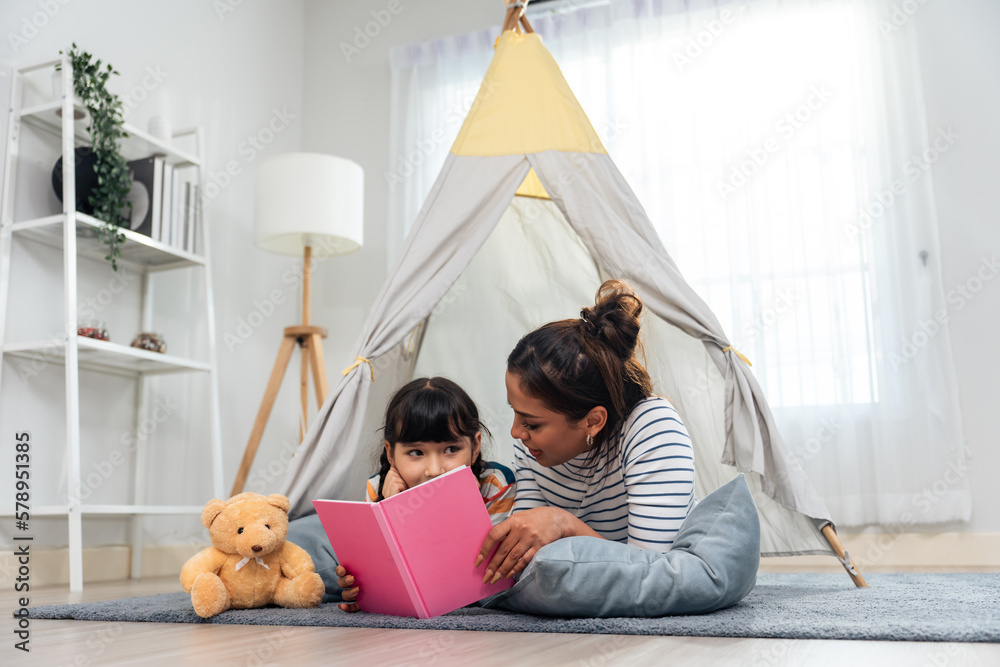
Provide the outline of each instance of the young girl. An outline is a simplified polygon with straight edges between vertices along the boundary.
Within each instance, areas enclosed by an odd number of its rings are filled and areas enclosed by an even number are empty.
[[[673,538],[694,503],[694,457],[689,435],[677,412],[667,399],[653,396],[650,377],[637,358],[642,302],[624,282],[607,280],[598,291],[594,308],[583,308],[580,319],[552,322],[524,336],[508,357],[506,379],[508,401],[516,414],[510,433],[515,440],[515,462],[518,491],[511,517],[491,530],[482,547],[476,566],[500,543],[487,569],[487,580],[520,574],[541,547],[563,537],[582,535],[617,541],[639,548],[667,552],[672,546]]]
[[[399,389],[388,404],[383,430],[384,440],[379,462],[380,471],[368,479],[366,501],[376,502],[423,483],[463,465],[469,466],[480,481],[482,495],[495,525],[504,519],[512,507],[514,495],[513,475],[507,467],[483,459],[481,455],[482,431],[487,430],[480,420],[474,402],[460,386],[446,377],[418,378]]]
[[[508,467],[482,459],[482,431],[487,430],[480,420],[475,404],[465,391],[453,381],[440,377],[414,379],[397,391],[387,406],[383,431],[384,439],[380,461],[380,471],[368,479],[366,497],[368,502],[377,502],[423,483],[463,465],[469,466],[479,479],[481,495],[495,526],[503,521],[512,509],[515,491],[514,476]],[[357,599],[359,587],[343,566],[336,565],[337,587],[343,589],[341,610],[358,611]],[[300,542],[289,536],[290,540],[302,546]]]

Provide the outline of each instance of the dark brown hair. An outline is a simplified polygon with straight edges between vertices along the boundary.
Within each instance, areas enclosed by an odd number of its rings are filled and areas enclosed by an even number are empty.
[[[618,280],[607,280],[597,291],[594,307],[581,310],[581,318],[551,322],[524,336],[508,357],[507,370],[518,379],[522,389],[571,421],[581,421],[593,407],[604,406],[608,414],[607,424],[594,438],[594,446],[587,463],[594,465],[604,451],[608,451],[608,464],[617,452],[617,436],[633,407],[640,401],[652,395],[651,378],[636,356],[641,350],[639,339],[642,303],[627,284]]]
[[[440,377],[414,379],[398,390],[389,401],[382,430],[384,438],[394,448],[397,443],[438,442],[452,442],[467,437],[471,444],[474,448],[476,432],[489,432],[479,418],[477,407],[467,393],[454,381]],[[377,501],[383,500],[382,491],[386,475],[391,467],[384,447],[382,447],[377,494]],[[478,479],[485,467],[481,450],[472,463],[471,469]]]

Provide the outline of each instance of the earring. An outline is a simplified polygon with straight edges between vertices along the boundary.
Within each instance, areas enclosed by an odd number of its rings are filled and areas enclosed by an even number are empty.
[[[593,447],[593,437],[592,435],[588,433],[586,437],[586,444],[588,449],[594,448]]]

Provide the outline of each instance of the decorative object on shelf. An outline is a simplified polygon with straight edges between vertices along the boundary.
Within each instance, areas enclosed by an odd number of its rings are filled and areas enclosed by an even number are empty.
[[[80,146],[75,149],[75,161],[76,211],[89,215],[94,215],[94,208],[90,200],[92,192],[96,188],[98,181],[95,169],[98,158],[90,146]],[[59,201],[63,202],[63,160],[61,156],[56,162],[52,172],[52,186]]]
[[[119,74],[109,63],[104,69],[99,59],[93,62],[91,54],[79,51],[75,42],[67,54],[72,62],[75,94],[80,97],[90,116],[90,124],[87,129],[90,133],[92,146],[96,159],[93,169],[97,177],[97,184],[90,191],[88,201],[93,211],[93,215],[104,223],[98,230],[102,240],[110,248],[106,259],[111,262],[113,270],[117,271],[117,259],[121,257],[120,245],[126,240],[119,227],[128,223],[121,210],[125,207],[132,208],[128,198],[131,183],[126,162],[120,151],[120,139],[128,136],[123,129],[122,105],[120,99],[106,89],[107,80],[113,74]]]
[[[172,131],[169,119],[162,116],[154,116],[149,119],[147,129],[149,135],[165,144],[169,145],[172,140]],[[163,155],[163,153],[154,153],[158,155]]]
[[[322,349],[322,338],[326,337],[326,328],[310,326],[310,284],[312,256],[329,257],[351,253],[361,248],[363,240],[363,169],[348,159],[314,153],[289,153],[274,156],[262,161],[255,170],[254,225],[255,244],[266,250],[285,255],[304,255],[302,325],[287,327],[248,443],[231,494],[236,495],[242,491],[294,347],[297,343],[302,350],[300,438],[304,437],[308,416],[308,379],[311,366],[318,406],[322,406],[329,391]]]
[[[80,336],[105,341],[110,341],[110,336],[103,321],[85,320],[78,324],[77,334]]]
[[[127,202],[120,212],[125,225],[134,231],[151,236],[151,194],[153,157],[127,162],[129,170],[131,186],[127,198]],[[90,146],[80,146],[75,149],[75,176],[76,210],[87,215],[96,215],[90,196],[98,184],[95,168],[98,158]],[[55,163],[52,173],[52,185],[59,202],[63,201],[63,177],[62,156]]]
[[[162,353],[166,352],[167,347],[162,335],[149,332],[140,332],[129,346],[136,348],[154,352]]]

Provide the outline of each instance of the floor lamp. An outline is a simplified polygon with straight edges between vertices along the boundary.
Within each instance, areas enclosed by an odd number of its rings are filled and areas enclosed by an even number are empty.
[[[310,324],[310,282],[312,257],[328,257],[346,254],[360,249],[363,239],[363,169],[348,159],[313,153],[287,153],[263,160],[255,170],[254,195],[254,238],[257,246],[274,253],[304,257],[302,281],[302,323],[286,328],[231,494],[242,492],[295,345],[301,347],[301,367],[300,390],[302,409],[300,424],[300,440],[304,437],[308,412],[308,381],[311,370],[318,406],[322,406],[328,392],[328,387],[321,341],[327,334],[327,329]]]

